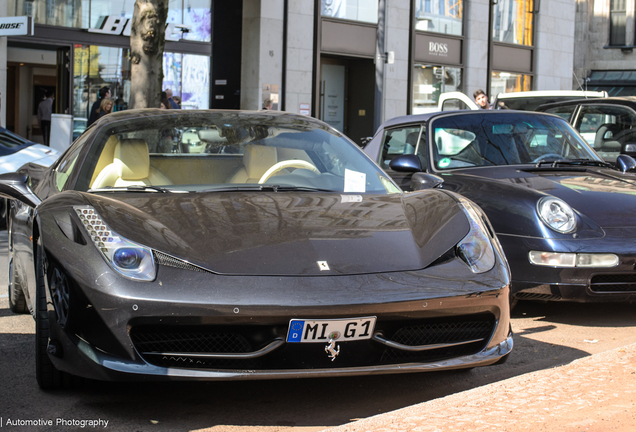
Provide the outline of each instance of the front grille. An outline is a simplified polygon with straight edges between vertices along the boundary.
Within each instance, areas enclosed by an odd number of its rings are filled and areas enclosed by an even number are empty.
[[[560,300],[563,298],[559,295],[549,294],[543,293],[523,292],[519,292],[515,294],[516,298],[520,300],[532,300],[551,301]]]
[[[613,274],[609,273],[607,274],[599,274],[592,276],[590,283],[590,289],[594,292],[601,292],[605,293],[610,292],[636,292],[636,273],[620,274]]]
[[[425,363],[478,353],[487,345],[496,327],[496,319],[491,313],[485,313],[464,317],[449,317],[420,319],[386,320],[378,319],[375,330],[381,333],[385,339],[408,346],[450,343],[481,339],[477,342],[423,351],[406,351],[390,347],[373,340],[339,342],[340,353],[333,363],[325,351],[326,341],[319,343],[287,343],[263,356],[250,359],[216,359],[196,357],[184,353],[248,353],[260,350],[277,338],[285,339],[289,321],[276,325],[254,325],[234,326],[212,325],[189,326],[163,325],[133,327],[130,334],[133,344],[143,359],[152,364],[164,367],[196,369],[243,370],[323,369],[398,364],[409,362],[420,362]],[[179,355],[162,355],[157,353],[182,353]]]

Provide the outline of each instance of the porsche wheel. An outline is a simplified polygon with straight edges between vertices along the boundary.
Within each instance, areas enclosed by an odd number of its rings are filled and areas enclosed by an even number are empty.
[[[42,389],[55,389],[63,387],[65,379],[64,373],[56,369],[48,356],[49,334],[50,329],[47,308],[47,302],[45,288],[45,262],[44,251],[40,237],[37,242],[36,261],[36,309],[35,313],[36,327],[36,376],[38,384]]]

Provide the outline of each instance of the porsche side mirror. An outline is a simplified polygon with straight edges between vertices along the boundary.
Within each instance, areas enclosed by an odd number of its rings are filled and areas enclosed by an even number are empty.
[[[415,155],[411,154],[407,154],[394,158],[389,164],[389,168],[394,171],[399,172],[418,172],[423,171],[419,158]]]
[[[417,172],[412,175],[411,180],[411,190],[414,191],[441,187],[443,183],[443,179],[439,176],[427,173],[421,172]]]
[[[41,200],[34,194],[29,185],[29,175],[14,172],[12,173],[8,173],[0,174],[0,196],[9,199],[15,199],[20,201],[33,208],[40,204]]]
[[[636,171],[636,160],[632,157],[626,154],[620,154],[617,158],[616,162],[616,166],[623,172]]]

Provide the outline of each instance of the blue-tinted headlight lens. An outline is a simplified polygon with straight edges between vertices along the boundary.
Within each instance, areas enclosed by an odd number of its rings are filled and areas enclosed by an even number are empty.
[[[119,248],[114,252],[113,256],[113,260],[114,264],[124,269],[134,269],[139,267],[142,261],[142,255],[138,249],[130,248]]]

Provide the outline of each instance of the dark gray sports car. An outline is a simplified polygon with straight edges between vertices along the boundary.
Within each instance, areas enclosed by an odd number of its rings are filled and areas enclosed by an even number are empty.
[[[36,373],[40,387],[53,388],[64,384],[71,375],[107,380],[154,379],[197,379],[212,380],[308,377],[409,372],[482,366],[505,361],[513,346],[509,321],[509,268],[487,219],[477,205],[451,192],[434,189],[406,195],[354,144],[328,125],[308,117],[272,112],[131,110],[108,115],[89,128],[46,173],[28,167],[0,177],[0,195],[13,199],[9,216],[9,296],[12,311],[33,313],[36,323]]]

